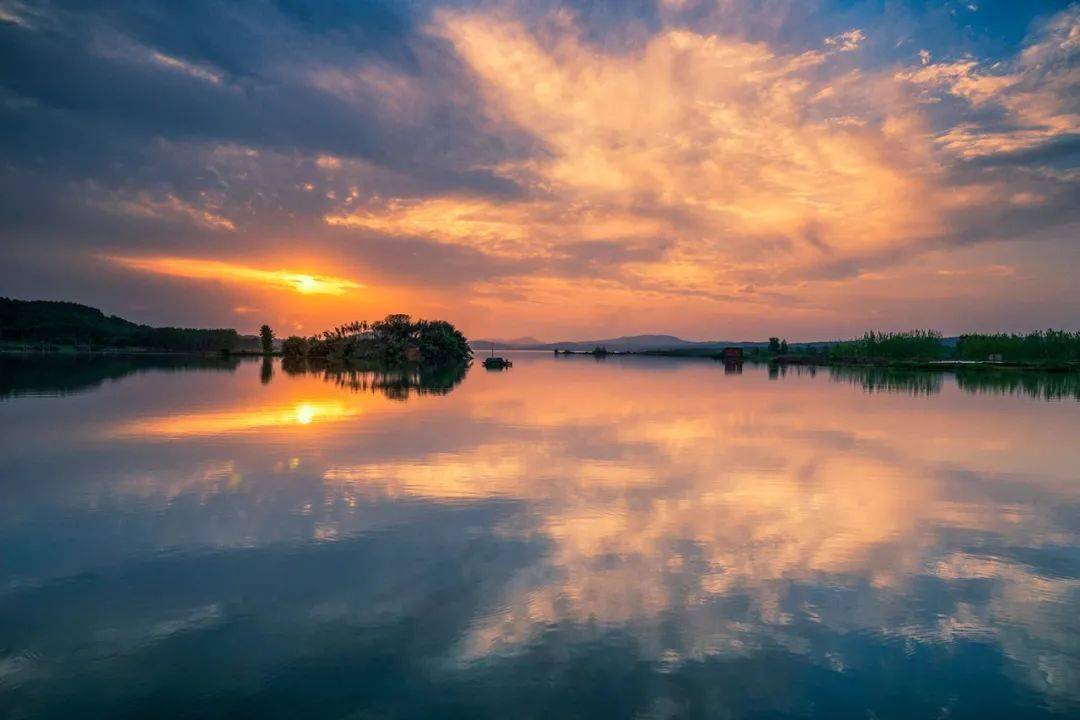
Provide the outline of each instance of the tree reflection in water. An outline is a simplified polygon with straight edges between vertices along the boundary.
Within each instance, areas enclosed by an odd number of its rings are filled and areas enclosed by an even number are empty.
[[[285,358],[282,363],[282,370],[290,376],[309,374],[321,376],[327,381],[355,392],[378,392],[391,399],[403,401],[414,395],[446,395],[461,383],[470,367],[466,364],[431,366],[409,365],[389,367],[372,364],[357,365],[329,363],[325,361]]]
[[[839,366],[829,368],[830,378],[838,382],[848,382],[863,388],[868,392],[904,393],[929,396],[939,394],[947,377],[954,377],[958,388],[970,393],[1009,395],[1020,395],[1044,400],[1080,399],[1080,372],[1045,372],[1026,370],[988,368],[929,370],[879,367]]]
[[[233,372],[239,367],[240,359],[215,356],[163,355],[124,355],[98,354],[92,355],[14,354],[9,356],[0,355],[0,399],[25,396],[62,396],[85,392],[98,387],[107,381],[115,381],[132,374],[151,371],[166,372],[215,371]]]

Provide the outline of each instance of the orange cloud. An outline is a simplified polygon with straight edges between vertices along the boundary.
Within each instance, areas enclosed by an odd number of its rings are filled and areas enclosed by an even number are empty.
[[[933,142],[908,104],[895,92],[900,83],[890,78],[820,79],[820,66],[855,49],[865,36],[860,30],[823,41],[823,49],[797,56],[778,54],[763,44],[681,30],[660,32],[638,53],[615,56],[602,53],[582,40],[570,20],[559,20],[543,42],[521,22],[504,14],[438,12],[431,32],[446,38],[475,76],[491,119],[525,128],[542,141],[546,154],[494,168],[530,191],[530,198],[509,203],[456,195],[344,205],[324,218],[327,224],[368,229],[390,235],[420,236],[502,257],[564,257],[563,247],[585,241],[620,244],[629,239],[664,239],[667,249],[661,256],[620,268],[618,278],[628,289],[665,288],[678,294],[719,296],[768,274],[789,273],[831,257],[879,251],[940,232],[946,213],[971,201],[940,187]],[[872,109],[863,99],[868,92],[876,96]],[[530,283],[544,280],[543,274],[532,273]],[[383,85],[392,94],[399,83]]]
[[[615,208],[596,209],[587,203],[576,203],[569,199],[565,201],[499,202],[477,197],[446,196],[420,200],[395,199],[353,211],[347,210],[324,216],[328,225],[366,229],[390,235],[419,236],[431,238],[447,244],[475,247],[490,255],[518,258],[531,257],[555,257],[559,255],[558,247],[562,241],[600,241],[658,237],[669,231],[671,226],[661,219],[651,219]]]
[[[351,290],[365,286],[348,279],[283,270],[266,270],[213,260],[171,257],[152,257],[146,258],[113,256],[108,259],[125,267],[160,274],[183,278],[212,280],[286,288],[304,294],[342,295]]]
[[[822,39],[818,49],[791,55],[759,42],[679,28],[659,31],[634,52],[609,54],[583,38],[571,15],[557,14],[538,26],[508,11],[440,10],[428,30],[448,42],[470,73],[492,126],[522,128],[544,151],[485,168],[513,181],[525,191],[513,201],[456,193],[344,199],[324,215],[325,224],[466,247],[501,260],[524,260],[521,271],[473,284],[472,303],[486,312],[531,320],[565,324],[565,296],[574,295],[586,323],[607,327],[615,313],[634,313],[639,320],[669,327],[673,316],[745,317],[782,304],[786,318],[829,311],[838,319],[858,293],[860,272],[872,270],[875,277],[897,276],[912,257],[965,240],[988,239],[1011,231],[991,218],[1059,200],[1040,178],[1030,178],[1021,185],[992,173],[962,175],[954,172],[959,159],[1021,148],[1075,131],[1075,118],[1063,108],[1070,77],[1038,71],[1037,60],[1058,45],[1035,38],[1005,71],[985,72],[975,60],[933,65],[927,54],[913,59],[913,69],[854,70],[852,64],[868,34],[859,29]],[[1023,129],[996,133],[961,122],[941,131],[928,114],[929,90],[948,92],[976,107],[990,104],[1007,110]],[[381,67],[352,79],[352,86],[376,87],[385,108],[412,108],[419,84]],[[1072,27],[1066,16],[1053,25],[1053,38]],[[573,274],[579,267],[591,267],[588,283]],[[645,245],[650,253],[620,252]]]

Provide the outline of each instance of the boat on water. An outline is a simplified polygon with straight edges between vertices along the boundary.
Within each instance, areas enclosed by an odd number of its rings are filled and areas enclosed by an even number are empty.
[[[483,360],[484,367],[488,369],[505,369],[512,366],[512,362],[508,359],[494,355],[494,348],[492,346],[491,355]]]

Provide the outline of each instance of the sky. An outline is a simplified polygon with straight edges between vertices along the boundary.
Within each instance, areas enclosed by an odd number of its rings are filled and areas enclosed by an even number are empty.
[[[662,332],[693,339],[836,338],[877,330],[1008,331],[1080,325],[1080,3],[1045,0],[608,0],[454,1],[148,0],[129,2],[0,0],[0,296],[83,302],[138,322],[252,331],[266,321],[283,337],[397,312],[452,321],[472,337],[568,339]]]

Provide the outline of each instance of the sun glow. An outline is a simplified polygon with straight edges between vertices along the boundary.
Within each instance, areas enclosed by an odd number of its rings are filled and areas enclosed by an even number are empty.
[[[296,278],[294,282],[297,290],[302,293],[310,293],[319,292],[321,287],[322,283],[313,277],[306,275],[301,275]]]
[[[309,425],[315,417],[320,413],[319,408],[309,403],[301,403],[295,408],[296,416],[296,423],[303,425]]]
[[[268,270],[212,260],[171,257],[151,257],[147,258],[110,256],[109,260],[128,268],[177,277],[235,282],[287,288],[305,294],[342,295],[351,290],[361,288],[362,284],[348,279],[329,276],[321,276],[284,270]]]
[[[291,405],[256,408],[250,409],[187,413],[149,418],[122,425],[110,434],[115,437],[175,438],[226,435],[270,428],[288,428],[344,419],[360,414],[361,409],[338,401],[313,400],[297,402]]]

